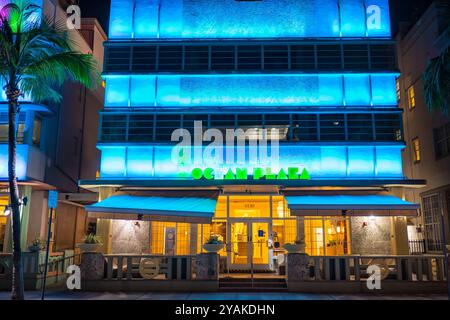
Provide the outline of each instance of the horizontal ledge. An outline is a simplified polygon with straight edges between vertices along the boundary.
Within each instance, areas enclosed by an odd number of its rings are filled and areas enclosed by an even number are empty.
[[[104,186],[124,187],[122,186],[141,187],[168,188],[184,188],[212,187],[219,188],[225,186],[237,186],[254,185],[286,187],[296,187],[300,188],[305,187],[361,187],[422,187],[426,185],[426,180],[389,179],[371,180],[348,180],[344,179],[322,180],[284,180],[280,181],[268,180],[249,181],[229,180],[166,180],[162,179],[158,180],[138,179],[105,179],[95,180],[79,180],[79,186],[87,188],[92,188]]]

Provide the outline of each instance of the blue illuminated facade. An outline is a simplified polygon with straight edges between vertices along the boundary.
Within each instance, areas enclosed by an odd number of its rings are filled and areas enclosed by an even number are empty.
[[[106,84],[105,107],[102,113],[99,147],[102,154],[100,180],[193,180],[189,173],[196,167],[221,169],[247,167],[250,172],[257,166],[269,166],[275,170],[290,167],[307,168],[312,180],[404,180],[400,154],[404,147],[401,120],[394,122],[391,116],[399,115],[396,91],[397,70],[394,47],[391,39],[388,0],[325,0],[303,1],[282,0],[246,1],[170,0],[113,0],[111,4],[110,40],[105,46],[105,68],[104,77]],[[280,145],[280,161],[276,163],[245,162],[222,165],[207,157],[200,163],[178,164],[171,161],[171,151],[175,143],[171,141],[170,133],[177,128],[192,130],[194,121],[200,121],[209,128],[281,128],[287,132]],[[258,117],[264,111],[264,119]]]
[[[382,37],[387,38],[391,37],[390,28],[388,0],[316,0],[302,1],[280,0],[266,0],[256,3],[240,1],[180,0],[116,0],[111,2],[110,33],[110,39],[180,39],[263,38],[313,38]]]
[[[99,233],[113,239],[106,253],[122,252],[142,254],[141,247],[149,248],[144,253],[174,255],[204,253],[201,245],[214,231],[227,245],[220,255],[231,269],[240,271],[252,268],[274,272],[273,258],[285,253],[282,245],[304,237],[309,255],[388,254],[406,254],[402,237],[384,240],[376,233],[371,240],[353,232],[361,232],[361,220],[375,215],[387,234],[395,228],[406,234],[406,220],[391,220],[391,216],[415,215],[417,206],[385,194],[395,188],[415,184],[404,176],[402,164],[403,136],[402,111],[398,106],[396,49],[390,33],[388,0],[273,0],[251,1],[227,0],[111,0],[110,40],[106,44],[103,77],[105,81],[105,105],[101,112],[98,144],[101,160],[98,179],[79,182],[84,187],[100,190],[99,202],[86,208],[91,218],[113,220],[110,225],[98,224]],[[132,240],[134,221],[148,225],[150,237],[126,246],[118,230],[127,230],[126,238]],[[214,199],[208,216],[199,222],[196,207],[203,206],[200,198]],[[231,130],[247,130],[246,144],[241,144],[232,137],[233,146],[225,134]],[[176,223],[177,250],[171,252],[164,249],[174,243],[165,233],[174,226],[166,223]],[[181,146],[177,134],[181,131],[192,140]],[[266,147],[258,138],[262,131],[270,135]],[[367,242],[383,243],[384,248],[368,248]],[[302,206],[307,196],[314,196],[306,209]],[[189,234],[190,241],[178,241]],[[278,132],[278,139],[273,139],[272,132]]]

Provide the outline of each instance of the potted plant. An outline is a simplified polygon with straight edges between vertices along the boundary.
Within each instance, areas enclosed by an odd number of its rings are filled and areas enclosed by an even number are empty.
[[[30,252],[38,252],[44,249],[45,247],[45,241],[39,238],[35,238],[31,243],[31,244],[28,248]]]
[[[100,248],[102,245],[102,243],[97,235],[91,233],[91,234],[86,235],[86,236],[83,241],[83,242],[78,245],[81,251],[84,252],[97,252]]]
[[[283,248],[290,253],[305,253],[306,244],[304,240],[304,238],[297,238],[294,243],[288,243],[284,244]]]
[[[203,246],[203,249],[206,251],[210,253],[216,253],[223,249],[224,245],[224,243],[219,237],[221,236],[217,235],[211,235],[210,237]]]

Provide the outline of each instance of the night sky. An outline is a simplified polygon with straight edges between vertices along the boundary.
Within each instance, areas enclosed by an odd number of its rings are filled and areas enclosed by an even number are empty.
[[[398,28],[398,23],[404,21],[416,21],[433,0],[390,0],[391,6],[392,29],[394,36],[397,32]],[[110,0],[78,0],[82,10],[82,17],[95,17],[99,20],[106,32],[108,32],[108,24],[109,6]],[[221,0],[224,1],[231,1],[229,0]]]

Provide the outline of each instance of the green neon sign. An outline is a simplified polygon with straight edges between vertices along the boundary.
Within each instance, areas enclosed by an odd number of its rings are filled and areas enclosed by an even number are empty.
[[[270,168],[253,168],[253,175],[249,175],[247,168],[228,169],[224,174],[220,175],[216,175],[214,169],[210,168],[200,169],[202,168],[196,168],[192,170],[191,175],[194,180],[203,180],[201,179],[210,180],[259,180],[311,180],[310,174],[306,168],[301,171],[295,167],[291,167],[286,170],[281,168],[279,171],[275,172]]]

